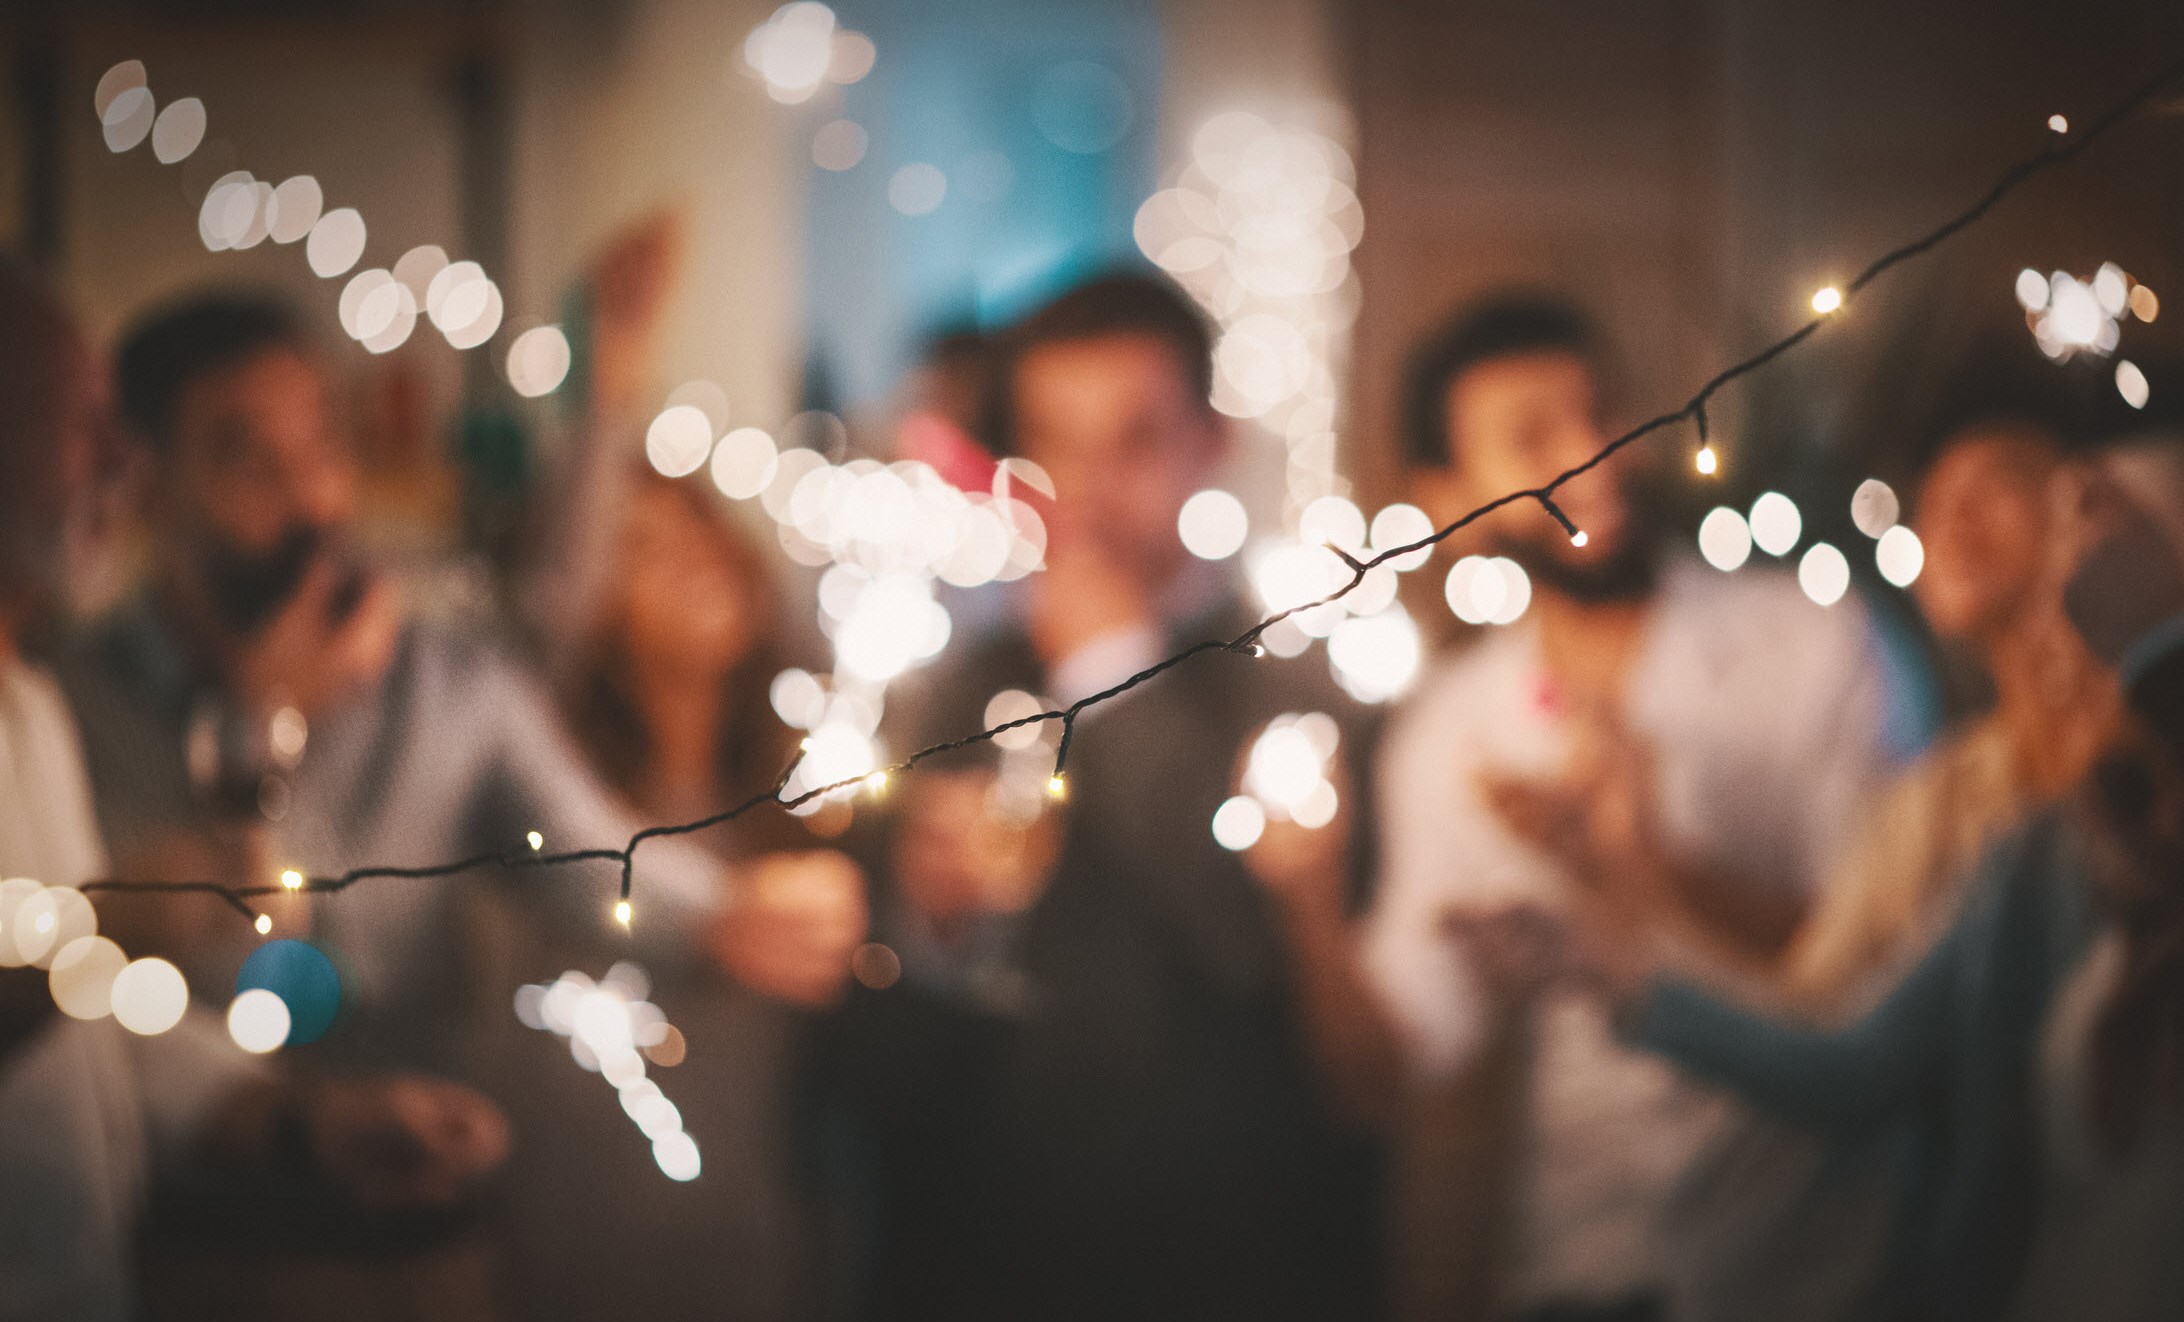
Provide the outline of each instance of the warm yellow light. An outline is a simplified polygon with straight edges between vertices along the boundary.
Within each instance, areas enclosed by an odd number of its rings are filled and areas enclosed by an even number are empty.
[[[1819,290],[1812,296],[1811,305],[1815,313],[1828,314],[1837,311],[1843,304],[1842,292],[1834,286],[1827,286]]]
[[[873,796],[877,797],[885,793],[889,783],[889,777],[886,771],[882,770],[874,772],[865,779],[865,787]]]
[[[2060,114],[2054,114],[2049,117],[2047,124],[2052,131],[2058,134],[2066,134],[2069,129],[2069,123],[2066,117]]]
[[[1067,793],[1067,784],[1063,776],[1058,773],[1050,777],[1047,783],[1047,793],[1050,799],[1059,801],[1065,798]]]
[[[1571,543],[1574,547],[1583,548],[1589,543],[1589,536],[1584,530],[1579,530],[1571,536]]]
[[[630,902],[626,900],[618,900],[614,907],[614,916],[617,922],[626,927],[630,925],[632,918],[632,908]]]
[[[302,889],[305,879],[299,871],[293,869],[283,870],[280,876],[280,881],[283,887],[293,891]]]
[[[1718,456],[1711,445],[1702,445],[1696,452],[1694,460],[1697,471],[1702,475],[1714,475],[1718,468]]]
[[[543,836],[539,831],[533,830],[527,833],[527,841],[530,848],[533,852],[539,852],[543,846]]]
[[[272,921],[269,915],[259,914],[254,921],[255,930],[261,935],[269,934],[272,929]]]

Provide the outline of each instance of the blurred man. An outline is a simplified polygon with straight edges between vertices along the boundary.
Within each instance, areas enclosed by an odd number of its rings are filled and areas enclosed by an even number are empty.
[[[1462,1242],[1506,1235],[1491,1306],[1513,1317],[1659,1317],[1672,1254],[1664,1223],[1671,1193],[1722,1118],[1719,1103],[1669,1070],[1620,1047],[1599,1010],[1577,998],[1517,1005],[1475,974],[1450,928],[1454,918],[1521,898],[1552,905],[1590,888],[1672,897],[1690,959],[1720,970],[1711,950],[1773,951],[1786,939],[1889,751],[1879,653],[1854,599],[1823,610],[1784,577],[1755,569],[1731,577],[1667,556],[1643,502],[1644,449],[1559,489],[1555,499],[1585,536],[1581,544],[1538,509],[1509,509],[1487,526],[1493,550],[1518,562],[1533,585],[1527,617],[1465,646],[1428,675],[1390,733],[1377,769],[1384,871],[1363,935],[1364,980],[1333,970],[1305,982],[1328,998],[1325,1017],[1354,1025],[1322,1063],[1361,1097],[1379,1079],[1383,1114],[1396,1114],[1391,1055],[1428,1098],[1453,1097],[1491,1063],[1508,1073],[1516,1093],[1465,1122],[1489,1136],[1463,1139],[1476,1170],[1408,1172],[1423,1193],[1406,1211],[1406,1307],[1425,1315],[1479,1302],[1480,1281],[1448,1278]],[[1405,432],[1417,500],[1439,524],[1507,492],[1540,487],[1606,445],[1603,345],[1580,315],[1554,302],[1509,299],[1470,309],[1430,342],[1414,364]],[[1338,966],[1351,952],[1332,934],[1301,947]],[[1506,1184],[1513,1217],[1478,1202]],[[1430,1101],[1413,1146],[1434,1142]],[[1276,871],[1270,839],[1255,864]]]
[[[129,334],[118,355],[122,410],[147,451],[153,573],[149,590],[85,640],[66,675],[83,723],[101,822],[120,850],[176,821],[266,821],[275,843],[273,867],[326,875],[362,864],[420,865],[516,847],[535,829],[551,849],[621,845],[636,827],[580,762],[532,679],[485,643],[408,620],[393,582],[373,568],[357,543],[358,466],[334,425],[326,369],[284,308],[248,298],[205,297],[158,312]],[[313,902],[312,930],[342,961],[349,1019],[337,1037],[345,1054],[417,1062],[446,1061],[463,967],[451,885],[366,884]],[[855,875],[837,860],[819,860],[792,913],[740,894],[723,903],[718,869],[701,853],[666,839],[637,857],[634,924],[641,948],[671,958],[683,936],[721,952],[730,969],[798,993],[840,981],[859,925],[833,919],[861,911]],[[582,929],[602,930],[611,900],[612,866],[523,877],[524,890],[565,910]],[[753,958],[751,931],[774,933]]]
[[[0,952],[0,1240],[0,1317],[102,1320],[134,1315],[132,1239],[156,1178],[193,1171],[219,1181],[252,1180],[262,1195],[269,1164],[284,1178],[315,1176],[307,1196],[321,1204],[345,1194],[375,1211],[443,1205],[458,1199],[506,1153],[506,1130],[489,1102],[460,1087],[415,1077],[298,1085],[231,1044],[215,1012],[193,1007],[167,1034],[139,1038],[107,1017],[86,1021],[59,1015],[44,972],[15,951]],[[7,264],[0,267],[0,787],[0,873],[65,888],[98,876],[105,866],[72,720],[50,675],[21,655],[22,642],[63,604],[85,565],[94,475],[114,439],[105,371],[72,319],[36,281]],[[125,896],[99,914],[133,954],[174,953]],[[13,914],[0,913],[0,940],[14,942]]]
[[[881,1218],[869,1305],[881,1317],[1368,1317],[1377,1311],[1371,1154],[1331,1116],[1312,1085],[1277,915],[1209,829],[1245,743],[1281,712],[1352,714],[1319,666],[1216,653],[1083,715],[1069,754],[1064,805],[1045,800],[1057,728],[902,783],[893,882],[879,928],[903,959],[901,986],[853,999],[834,1056],[874,1151]],[[1255,617],[1224,570],[1189,557],[1177,537],[1180,506],[1218,475],[1228,432],[1209,402],[1210,344],[1204,321],[1179,291],[1154,278],[1122,274],[1083,285],[1032,316],[1007,337],[995,438],[1053,478],[1046,570],[1028,580],[1021,621],[980,640],[939,676],[904,748],[983,727],[993,713],[1071,702],[1112,686],[1182,645],[1238,632]]]

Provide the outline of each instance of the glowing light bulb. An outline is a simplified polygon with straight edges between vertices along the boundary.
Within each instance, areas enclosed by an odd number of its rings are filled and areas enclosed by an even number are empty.
[[[305,879],[299,871],[292,869],[286,869],[280,875],[280,883],[284,888],[294,891],[302,889]]]
[[[1058,801],[1065,799],[1067,794],[1067,784],[1063,775],[1058,773],[1050,777],[1046,787],[1046,791],[1049,798]]]
[[[255,918],[253,926],[260,935],[269,934],[272,929],[272,921],[269,915],[260,914]]]
[[[877,797],[885,793],[889,783],[888,773],[884,770],[874,772],[865,779],[865,787],[873,796]]]
[[[2069,129],[2069,123],[2066,117],[2058,113],[2050,116],[2046,125],[2054,132],[2058,134],[2066,134]]]
[[[614,916],[617,922],[626,927],[630,925],[632,918],[632,906],[628,900],[618,900],[614,907]]]
[[[538,830],[528,831],[526,838],[530,849],[534,852],[541,851],[543,844],[543,836]]]
[[[1823,315],[1832,313],[1840,309],[1843,303],[1843,295],[1836,286],[1827,286],[1819,290],[1812,296],[1811,305],[1814,311]]]
[[[1589,542],[1589,534],[1581,529],[1572,534],[1570,540],[1574,547],[1584,548]]]
[[[1718,456],[1710,444],[1699,447],[1694,456],[1695,469],[1702,475],[1714,475],[1718,468]]]

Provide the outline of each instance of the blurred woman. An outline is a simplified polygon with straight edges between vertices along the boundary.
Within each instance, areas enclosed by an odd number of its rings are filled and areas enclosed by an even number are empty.
[[[769,789],[797,750],[795,734],[772,712],[767,687],[781,667],[777,640],[778,606],[766,564],[757,546],[712,507],[712,497],[698,486],[647,475],[633,483],[615,549],[618,571],[610,577],[565,693],[572,727],[602,774],[652,821],[673,821],[699,816]],[[755,815],[718,842],[730,853],[749,854],[751,829],[778,826],[778,816]]]
[[[2184,555],[2166,528],[2178,511],[2148,506],[2111,459],[2086,490],[2074,525],[2049,543],[2071,569],[2068,618],[2089,645],[2109,631],[2152,642],[2156,661],[2121,665],[2138,719],[2109,736],[2068,805],[2039,815],[1986,852],[1971,878],[1970,897],[1945,933],[1876,1009],[1838,1031],[1815,1030],[1773,1020],[1660,972],[1621,928],[1586,930],[1580,963],[1622,999],[1626,1035],[1770,1113],[1836,1136],[1899,1130],[1910,1140],[1886,1221],[1888,1258],[1850,1313],[1863,1317],[2170,1317],[2183,1282],[2173,1248],[2184,1217],[2184,851],[2184,788],[2173,698],[2184,666],[2145,673],[2177,656],[2184,605]],[[1561,964],[1530,916],[1512,915],[1471,931],[1488,968],[1520,985]],[[2104,631],[2083,604],[2089,596],[2124,605],[2134,627]],[[2156,612],[2144,606],[2165,585],[2170,605]],[[2184,500],[2184,481],[2172,481],[2160,499]],[[2113,674],[2120,649],[2099,649]]]

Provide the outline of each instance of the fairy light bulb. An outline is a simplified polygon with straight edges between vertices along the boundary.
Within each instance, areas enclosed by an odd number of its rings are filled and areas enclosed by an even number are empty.
[[[1066,799],[1068,787],[1064,776],[1060,773],[1055,773],[1047,782],[1046,791],[1049,798],[1056,801],[1060,801]]]
[[[543,836],[538,830],[532,830],[527,833],[526,839],[530,849],[535,853],[540,851],[543,846]]]
[[[2046,123],[2049,129],[2057,134],[2066,134],[2069,130],[2069,122],[2065,116],[2059,113],[2050,116]]]
[[[1589,534],[1581,529],[1571,534],[1570,541],[1574,547],[1582,548],[1589,544]]]
[[[304,884],[304,876],[294,868],[281,871],[280,882],[283,887],[291,891],[297,891],[302,889]]]
[[[261,935],[268,935],[272,929],[272,920],[268,914],[259,914],[255,919],[253,925],[256,931]]]
[[[868,792],[875,798],[882,796],[888,788],[889,782],[889,775],[884,769],[872,773],[866,777],[864,784]]]
[[[613,912],[616,922],[627,928],[632,922],[632,907],[629,901],[625,899],[616,901]]]
[[[1694,464],[1698,473],[1705,476],[1714,475],[1718,469],[1718,457],[1714,449],[1710,444],[1699,446],[1694,457]]]
[[[1815,312],[1824,315],[1838,311],[1843,306],[1843,296],[1841,290],[1831,285],[1820,289],[1812,295],[1811,306]]]

